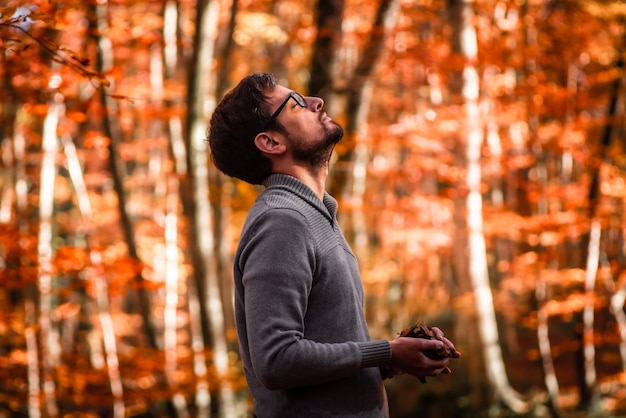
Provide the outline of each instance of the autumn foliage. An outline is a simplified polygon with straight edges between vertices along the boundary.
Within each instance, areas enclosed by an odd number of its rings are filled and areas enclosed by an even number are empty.
[[[340,224],[360,261],[367,298],[365,307],[373,338],[394,338],[399,330],[420,320],[443,329],[463,354],[451,374],[421,385],[400,376],[387,382],[392,416],[476,417],[490,412],[503,416],[618,416],[626,414],[626,243],[625,56],[626,9],[620,1],[345,0],[336,2],[243,0],[229,2],[215,0],[7,1],[0,4],[0,383],[0,416],[245,416],[251,408],[238,356],[231,301],[232,255],[245,214],[259,190],[220,175],[211,165],[203,139],[213,105],[232,85],[249,72],[272,72],[290,89],[323,96],[328,113],[347,128],[333,160],[327,189],[340,201]]]

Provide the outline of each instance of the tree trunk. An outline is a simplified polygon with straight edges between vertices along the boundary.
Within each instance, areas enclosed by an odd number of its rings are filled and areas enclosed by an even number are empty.
[[[171,114],[166,120],[169,153],[174,163],[174,173],[167,171],[159,174],[165,178],[156,191],[164,198],[164,207],[158,210],[164,221],[164,256],[160,270],[161,278],[164,282],[163,327],[164,373],[166,380],[173,391],[170,401],[166,404],[168,415],[183,418],[190,417],[185,393],[178,387],[177,371],[179,366],[179,352],[182,344],[180,336],[181,332],[187,332],[188,336],[181,338],[190,341],[194,339],[193,331],[197,328],[190,324],[202,321],[198,315],[189,315],[189,327],[181,329],[178,323],[179,311],[184,306],[183,302],[188,302],[188,294],[182,294],[180,283],[187,278],[180,274],[181,259],[178,249],[182,241],[180,237],[182,228],[179,210],[179,174],[186,172],[186,161],[181,118],[178,114]],[[163,20],[162,43],[152,45],[150,49],[150,78],[155,99],[162,102],[156,105],[165,108],[171,108],[179,104],[174,100],[162,100],[165,95],[164,87],[169,80],[175,80],[179,68],[183,67],[179,63],[179,5],[177,1],[167,1],[163,4],[162,15]],[[192,365],[194,375],[197,368]],[[202,364],[206,363],[202,355]]]
[[[134,227],[127,209],[126,196],[123,182],[126,172],[123,161],[118,151],[119,146],[122,141],[122,136],[117,115],[117,106],[115,101],[102,86],[98,91],[100,103],[103,110],[102,121],[102,128],[105,134],[109,139],[109,168],[118,201],[118,209],[121,225],[129,256],[135,259],[139,259],[135,239]],[[99,74],[106,74],[113,66],[113,53],[111,41],[108,37],[108,1],[90,4],[90,17],[89,24],[93,39],[97,45],[97,54],[96,65]],[[139,285],[137,292],[137,301],[149,347],[157,348],[156,338],[151,319],[151,312],[149,294]],[[139,274],[134,278],[139,283],[144,279]]]
[[[0,223],[9,223],[11,218],[14,190],[16,184],[15,171],[11,169],[15,161],[14,154],[11,149],[14,144],[14,139],[16,135],[15,128],[17,108],[17,99],[11,83],[12,74],[8,70],[8,65],[6,61],[5,51],[0,47],[0,89],[3,93],[3,101],[1,106],[0,119],[0,150],[5,168],[2,174],[2,185],[0,191]]]
[[[184,211],[190,222],[191,250],[192,262],[194,266],[194,286],[197,290],[199,314],[203,320],[202,331],[205,346],[212,347],[214,366],[220,380],[224,381],[228,371],[228,347],[224,325],[224,313],[217,267],[218,263],[215,250],[214,227],[214,220],[209,197],[209,159],[205,142],[208,119],[215,101],[214,92],[211,91],[212,67],[214,62],[217,21],[219,14],[219,2],[212,0],[203,0],[198,3],[192,62],[189,66],[188,91],[188,110],[185,133],[188,172],[181,185],[181,195]],[[219,416],[225,416],[235,408],[232,390],[227,383],[219,387],[207,388],[210,393],[199,394],[196,399],[198,407],[202,410],[206,409]],[[218,403],[211,403],[211,397],[218,397]]]
[[[364,102],[369,104],[369,100],[364,100],[371,88],[371,76],[381,55],[387,30],[391,22],[387,20],[397,14],[398,3],[394,0],[382,0],[376,12],[374,24],[370,33],[370,38],[354,70],[345,86],[345,98],[346,102],[344,136],[342,145],[345,151],[339,155],[330,176],[328,187],[329,193],[342,199],[351,193],[352,185],[352,177],[356,157],[355,150],[355,142],[358,123],[364,120],[364,114],[367,110],[367,106],[363,106]]]
[[[589,206],[590,228],[585,277],[585,292],[588,298],[583,310],[583,331],[581,335],[581,346],[582,368],[584,375],[584,383],[581,388],[581,405],[589,407],[597,382],[594,328],[594,319],[596,279],[598,272],[602,230],[600,214],[598,213],[599,199],[600,201],[601,168],[609,156],[607,155],[617,131],[615,127],[615,121],[623,114],[626,100],[622,82],[626,77],[622,76],[615,79],[613,83],[607,114],[607,122],[604,128],[599,151],[592,168],[592,178],[588,194]],[[621,74],[624,68],[624,57],[621,53],[615,66]]]
[[[56,132],[60,117],[63,112],[63,105],[52,100],[49,104],[42,135],[42,159],[40,177],[39,221],[38,232],[38,278],[39,300],[39,316],[38,320],[42,365],[42,383],[46,415],[56,417],[59,413],[55,395],[55,383],[53,372],[59,357],[54,355],[59,343],[52,326],[51,318],[52,304],[52,262],[53,250],[52,246],[53,232],[54,193],[56,173],[56,159],[58,144]]]
[[[214,197],[212,207],[214,218],[215,250],[217,257],[217,274],[219,279],[224,317],[224,329],[228,331],[235,329],[235,317],[233,301],[233,256],[231,252],[231,237],[229,233],[231,222],[231,195],[235,190],[234,180],[224,175],[211,164],[209,168],[211,181],[213,185]],[[216,48],[216,56],[220,58],[218,62],[215,89],[215,99],[220,100],[229,88],[230,62],[234,45],[233,36],[235,30],[238,7],[238,1],[233,1],[229,10],[230,16],[228,25],[223,27],[218,37]],[[227,340],[229,350],[235,352],[239,349],[237,339]]]
[[[333,88],[333,74],[335,55],[341,40],[341,30],[342,16],[344,8],[344,0],[317,1],[317,18],[316,22],[317,32],[317,37],[313,47],[308,94],[323,97],[329,96]]]
[[[480,340],[473,344],[469,341],[470,352],[483,352],[483,363],[474,363],[471,375],[481,376],[479,368],[484,366],[489,384],[493,387],[497,397],[516,413],[527,412],[528,406],[511,387],[508,380],[500,347],[492,293],[488,273],[486,247],[483,230],[480,157],[483,138],[483,130],[479,105],[479,76],[474,64],[477,58],[477,43],[476,34],[473,24],[473,0],[447,0],[452,29],[451,44],[454,52],[460,55],[465,63],[464,68],[455,74],[450,86],[453,94],[453,100],[463,111],[463,120],[458,138],[457,164],[466,170],[465,183],[460,185],[460,191],[455,201],[455,229],[457,233],[455,239],[454,260],[459,286],[462,292],[471,291],[474,295],[477,323],[468,316],[460,316],[459,325],[466,335],[478,335]],[[473,396],[482,396],[479,392]]]

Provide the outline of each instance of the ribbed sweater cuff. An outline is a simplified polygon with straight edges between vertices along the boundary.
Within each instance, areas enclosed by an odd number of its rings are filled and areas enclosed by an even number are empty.
[[[379,340],[375,341],[363,342],[358,343],[362,354],[361,368],[370,367],[378,367],[388,365],[391,360],[391,347],[388,340]]]

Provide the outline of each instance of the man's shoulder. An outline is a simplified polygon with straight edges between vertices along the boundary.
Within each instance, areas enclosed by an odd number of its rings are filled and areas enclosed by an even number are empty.
[[[293,209],[299,211],[305,210],[309,206],[305,200],[299,195],[288,188],[277,187],[273,187],[265,190],[259,195],[253,207],[263,210],[282,209]]]
[[[285,218],[297,218],[304,223],[306,216],[306,204],[296,195],[284,190],[276,189],[266,190],[258,196],[255,202],[248,212],[247,217],[247,224],[259,222],[259,220],[272,221],[278,221]]]
[[[254,204],[248,212],[243,232],[250,231],[255,231],[262,227],[277,228],[281,230],[290,228],[294,231],[310,230],[313,236],[323,235],[332,233],[332,223],[330,217],[304,197],[287,189],[278,188],[266,189],[266,190],[258,196]]]

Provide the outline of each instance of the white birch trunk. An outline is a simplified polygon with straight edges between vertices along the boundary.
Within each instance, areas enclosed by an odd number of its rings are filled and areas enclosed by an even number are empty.
[[[549,326],[548,328],[549,314],[545,305],[548,299],[547,290],[547,285],[546,280],[542,277],[538,277],[536,284],[535,294],[539,306],[537,312],[537,319],[538,323],[537,330],[538,345],[545,377],[544,380],[553,408],[558,411],[560,408],[559,394],[560,390],[558,381],[556,376],[549,337]]]
[[[473,0],[465,0],[461,5],[463,18],[459,29],[461,53],[467,58],[468,63],[463,71],[462,94],[466,111],[466,162],[467,172],[466,185],[468,192],[466,200],[469,261],[469,273],[474,295],[475,307],[477,313],[479,333],[484,347],[484,361],[488,379],[497,394],[507,406],[517,413],[526,413],[530,407],[511,386],[508,380],[499,341],[493,297],[488,273],[486,247],[483,228],[481,177],[481,149],[483,141],[483,129],[479,101],[479,76],[475,67],[469,63],[477,60],[477,35],[471,20]]]
[[[613,294],[610,300],[611,304],[611,311],[615,317],[618,328],[620,339],[619,349],[622,362],[622,368],[623,372],[626,372],[626,315],[624,311],[624,307],[626,302],[626,287],[622,286],[618,291]]]
[[[42,159],[40,175],[39,225],[37,254],[38,258],[39,317],[38,321],[41,346],[42,370],[42,382],[45,399],[45,415],[56,417],[59,413],[55,397],[55,382],[52,374],[54,366],[59,357],[58,348],[58,340],[55,336],[50,317],[52,306],[52,257],[53,253],[52,244],[52,229],[56,172],[56,157],[58,145],[57,128],[60,116],[63,112],[63,106],[55,96],[49,105],[48,112],[44,122],[42,137]]]
[[[214,244],[212,219],[209,198],[208,151],[204,142],[208,126],[207,122],[215,104],[215,99],[211,91],[210,78],[212,71],[220,8],[220,3],[215,0],[209,0],[206,4],[206,9],[201,11],[203,19],[198,30],[202,34],[199,38],[197,66],[195,70],[195,82],[196,90],[192,113],[195,118],[191,121],[190,134],[190,154],[195,188],[194,195],[196,219],[192,220],[196,228],[196,234],[200,250],[206,263],[206,295],[197,295],[206,300],[213,339],[213,361],[218,377],[223,384],[220,388],[219,410],[221,416],[226,417],[233,413],[235,406],[234,395],[227,379],[229,365],[228,360],[228,347],[225,332],[223,310]],[[198,390],[196,401],[199,409],[207,413],[210,406],[208,387],[203,384]],[[204,347],[200,347],[197,340],[193,347],[195,355],[203,355]]]
[[[486,247],[483,228],[480,155],[483,138],[480,111],[478,103],[479,88],[478,83],[478,75],[475,68],[468,65],[465,69],[463,75],[463,91],[467,112],[466,116],[468,132],[466,149],[467,167],[467,173],[466,184],[468,192],[466,203],[467,215],[469,262],[469,272],[474,294],[475,306],[479,323],[479,331],[484,348],[484,359],[488,379],[494,387],[496,393],[508,407],[517,413],[523,413],[528,411],[528,405],[510,385],[505,368],[499,341],[492,291],[490,286],[487,263]],[[475,42],[475,33],[471,29],[466,29],[463,36],[474,37],[465,41]]]
[[[177,336],[178,332],[177,322],[179,299],[179,291],[181,278],[179,272],[180,261],[179,256],[179,241],[178,226],[179,216],[178,212],[179,182],[173,175],[167,180],[165,224],[165,264],[164,268],[165,280],[164,334],[165,370],[166,377],[171,387],[175,387],[176,381],[176,372],[178,368],[178,340]],[[176,391],[173,396],[172,401],[178,417],[185,418],[189,417],[186,400],[183,393]]]
[[[113,418],[125,418],[126,414],[123,385],[119,365],[119,358],[117,352],[117,342],[115,330],[109,306],[109,296],[107,280],[103,272],[102,257],[100,252],[95,250],[91,250],[90,255],[93,271],[93,278],[95,286],[95,298],[102,336],[102,341],[104,348],[104,353],[109,381],[109,385],[113,399]]]
[[[584,373],[585,383],[588,390],[592,391],[595,386],[597,378],[595,362],[594,325],[595,290],[596,280],[599,264],[600,250],[601,224],[598,219],[593,219],[590,230],[585,277],[585,291],[587,298],[583,311],[583,345]]]
[[[93,350],[92,357],[94,366],[101,369],[106,363],[110,389],[113,396],[113,418],[123,418],[127,415],[124,399],[124,389],[120,371],[117,344],[117,339],[113,321],[110,311],[108,285],[103,272],[102,258],[100,253],[92,248],[98,247],[92,236],[93,214],[91,205],[75,145],[70,136],[62,136],[61,141],[66,158],[68,171],[75,191],[79,210],[81,214],[87,238],[93,276],[95,292],[94,298],[96,305],[101,334],[100,338],[92,333],[90,344]]]
[[[164,219],[164,249],[154,256],[155,272],[164,283],[165,296],[163,314],[163,348],[165,360],[164,370],[165,378],[173,392],[171,403],[178,418],[190,418],[187,400],[178,387],[177,371],[179,366],[178,352],[179,340],[178,311],[181,300],[181,283],[184,279],[179,272],[180,261],[179,246],[179,214],[178,209],[180,182],[174,174],[164,171],[161,157],[153,157],[154,164],[150,164],[151,169],[150,176],[155,188],[154,194],[165,201],[165,208],[155,207],[155,218]],[[177,63],[177,32],[178,10],[176,2],[168,1],[163,8],[163,44],[153,44],[150,49],[150,83],[154,100],[158,105],[168,107],[164,99],[164,85],[168,74],[173,74]],[[182,135],[170,137],[173,150],[176,138],[184,146]],[[180,164],[174,154],[175,171]],[[180,117],[169,117],[168,121],[176,118],[181,129]],[[191,317],[189,321],[197,321],[200,319]],[[186,158],[185,152],[181,157]]]
[[[1,139],[0,150],[3,168],[0,189],[0,223],[5,224],[11,223],[13,205],[15,201],[15,180],[10,174],[15,172],[15,162],[12,150],[13,142],[12,138],[5,137]]]
[[[41,397],[39,351],[37,340],[38,321],[36,303],[37,290],[33,284],[26,287],[24,299],[25,328],[24,329],[27,359],[27,384],[28,388],[27,409],[29,418],[41,418]],[[8,191],[3,197],[2,222],[9,223],[12,216],[11,200],[4,201],[4,197],[13,195],[19,228],[21,232],[25,232],[27,227],[24,217],[18,216],[26,211],[28,203],[28,190],[25,165],[25,138],[21,130],[17,129],[11,142],[7,137],[3,143],[3,158],[5,162],[9,162],[8,167],[14,166],[15,177],[12,186],[12,191]],[[10,143],[11,149],[5,152]]]

